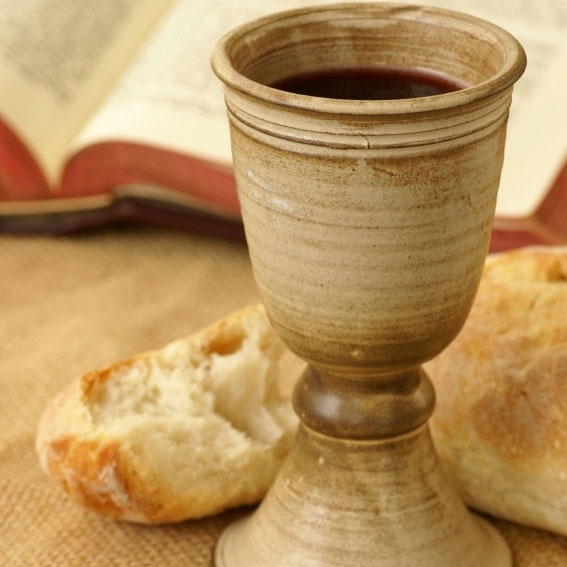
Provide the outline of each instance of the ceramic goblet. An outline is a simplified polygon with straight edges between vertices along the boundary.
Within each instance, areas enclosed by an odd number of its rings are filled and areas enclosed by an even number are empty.
[[[434,389],[420,365],[443,350],[461,329],[475,296],[488,246],[504,150],[506,125],[513,84],[526,67],[523,50],[512,36],[490,23],[457,13],[414,6],[365,3],[308,8],[276,14],[239,27],[220,40],[213,53],[212,67],[225,86],[235,172],[248,245],[256,282],[274,328],[289,348],[309,364],[295,388],[293,402],[301,421],[296,443],[261,507],[250,516],[228,527],[217,544],[215,559],[217,567],[347,567],[351,566],[502,567],[511,565],[510,553],[502,538],[488,523],[467,511],[440,466],[426,423],[434,408]],[[366,68],[378,65],[435,70],[470,85],[462,90],[434,96],[389,100],[343,100],[288,93],[268,86],[288,76],[336,68]]]

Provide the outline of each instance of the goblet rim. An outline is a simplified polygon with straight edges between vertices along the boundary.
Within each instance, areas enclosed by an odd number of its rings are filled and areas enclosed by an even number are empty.
[[[212,51],[211,64],[213,71],[226,86],[243,94],[262,101],[299,110],[332,114],[373,115],[414,114],[441,111],[490,98],[512,86],[524,72],[527,62],[526,54],[522,46],[514,36],[499,26],[487,20],[461,12],[430,6],[421,6],[408,3],[378,2],[339,2],[285,10],[252,20],[233,29],[220,38]],[[411,19],[412,12],[428,17],[422,22],[441,25],[451,20],[479,29],[479,37],[489,35],[498,40],[506,55],[503,63],[499,70],[486,80],[451,92],[423,97],[389,100],[362,100],[329,98],[288,92],[258,82],[248,77],[236,68],[231,56],[232,51],[244,37],[254,31],[279,21],[290,20],[316,12],[346,12],[355,10],[377,14],[389,11],[404,15],[403,19]]]

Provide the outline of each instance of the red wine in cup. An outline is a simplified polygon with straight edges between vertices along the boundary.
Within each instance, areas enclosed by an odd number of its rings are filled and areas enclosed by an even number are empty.
[[[287,92],[326,98],[360,100],[381,100],[402,99],[431,96],[448,93],[465,88],[467,85],[463,82],[443,74],[421,69],[401,68],[382,66],[372,67],[327,69],[293,75],[274,82],[270,86]]]

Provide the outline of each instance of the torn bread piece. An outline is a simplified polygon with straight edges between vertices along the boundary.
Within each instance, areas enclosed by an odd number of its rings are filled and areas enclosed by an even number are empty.
[[[84,375],[72,383],[49,404],[40,422],[36,446],[42,468],[59,481],[70,495],[81,504],[109,517],[148,524],[174,522],[216,514],[229,508],[256,502],[264,496],[292,443],[297,426],[297,418],[291,407],[290,395],[280,393],[278,363],[283,353],[289,354],[272,329],[263,308],[257,305],[238,312],[207,329],[160,349],[141,354]],[[302,366],[297,359],[291,365],[297,372]]]

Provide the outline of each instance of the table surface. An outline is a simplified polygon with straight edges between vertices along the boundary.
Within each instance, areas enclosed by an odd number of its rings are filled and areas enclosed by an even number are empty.
[[[244,244],[168,230],[124,227],[65,237],[0,237],[0,500],[0,563],[8,567],[89,566],[120,567],[169,566],[191,567],[210,566],[213,545],[224,525],[244,512],[236,511],[209,519],[169,526],[147,527],[103,519],[73,503],[61,489],[39,469],[34,449],[34,439],[39,417],[50,398],[78,375],[135,353],[164,345],[259,299]],[[556,567],[567,565],[567,539],[493,519],[513,548],[516,567]]]

